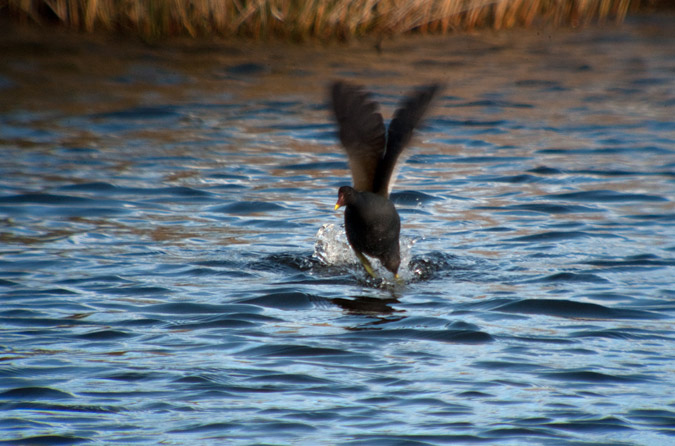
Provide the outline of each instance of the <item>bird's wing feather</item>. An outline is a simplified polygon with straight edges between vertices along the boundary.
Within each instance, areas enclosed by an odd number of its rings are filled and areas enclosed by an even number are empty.
[[[408,96],[396,112],[389,126],[386,141],[386,150],[384,156],[378,166],[374,179],[373,192],[383,196],[387,197],[395,179],[394,171],[400,154],[412,138],[414,128],[420,123],[432,100],[442,87],[438,84],[432,84],[421,88]]]
[[[382,117],[378,110],[378,104],[370,99],[369,94],[359,87],[346,82],[339,82],[333,84],[331,90],[332,107],[339,126],[339,134],[340,140],[347,153],[355,190],[361,191],[373,191],[376,172],[384,153],[386,140],[385,129]]]

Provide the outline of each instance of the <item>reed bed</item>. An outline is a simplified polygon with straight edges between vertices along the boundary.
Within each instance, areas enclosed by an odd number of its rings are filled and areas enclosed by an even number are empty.
[[[419,33],[441,33],[482,28],[502,29],[531,25],[535,23],[578,26],[594,21],[614,20],[621,21],[630,9],[636,6],[639,0],[0,0],[0,10],[7,9],[14,19],[42,24],[56,23],[73,29],[90,32],[101,30],[134,33],[147,38],[180,35],[201,36],[244,36],[258,39],[267,38],[339,40],[366,35],[383,36],[414,32]]]

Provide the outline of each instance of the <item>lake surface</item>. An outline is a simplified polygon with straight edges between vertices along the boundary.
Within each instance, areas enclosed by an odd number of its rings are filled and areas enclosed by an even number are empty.
[[[323,46],[180,41],[159,45],[22,29],[5,29],[0,40],[0,379],[0,443],[16,445],[102,444],[170,445],[253,444],[336,445],[540,444],[545,445],[675,445],[675,16],[634,17],[621,27],[525,31],[385,40],[379,54],[370,43]],[[393,193],[402,219],[403,285],[368,278],[347,246],[342,228],[342,211],[333,211],[338,187],[351,181],[327,103],[327,86],[332,79],[348,79],[371,88],[387,119],[402,96],[414,86],[438,80],[447,85],[410,148]]]

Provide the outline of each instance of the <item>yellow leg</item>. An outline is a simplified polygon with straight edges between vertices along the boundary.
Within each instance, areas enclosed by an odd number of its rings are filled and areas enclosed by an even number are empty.
[[[370,262],[362,253],[355,251],[354,251],[356,255],[370,276],[374,278],[378,278],[377,277],[372,266]]]

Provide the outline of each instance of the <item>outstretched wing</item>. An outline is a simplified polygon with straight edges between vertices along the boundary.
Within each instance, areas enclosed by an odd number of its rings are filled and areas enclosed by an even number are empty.
[[[386,140],[384,123],[381,115],[378,111],[378,104],[370,99],[370,95],[360,87],[346,82],[339,81],[333,84],[331,90],[331,96],[333,108],[339,127],[339,134],[340,140],[347,153],[353,180],[354,188],[359,191],[373,191],[375,180],[376,171],[385,151]]]
[[[400,154],[410,141],[413,135],[413,130],[421,121],[433,98],[441,89],[441,84],[432,84],[421,88],[409,95],[395,114],[389,126],[386,143],[386,150],[383,158],[378,166],[372,191],[388,198],[390,187],[393,183],[395,167]]]

